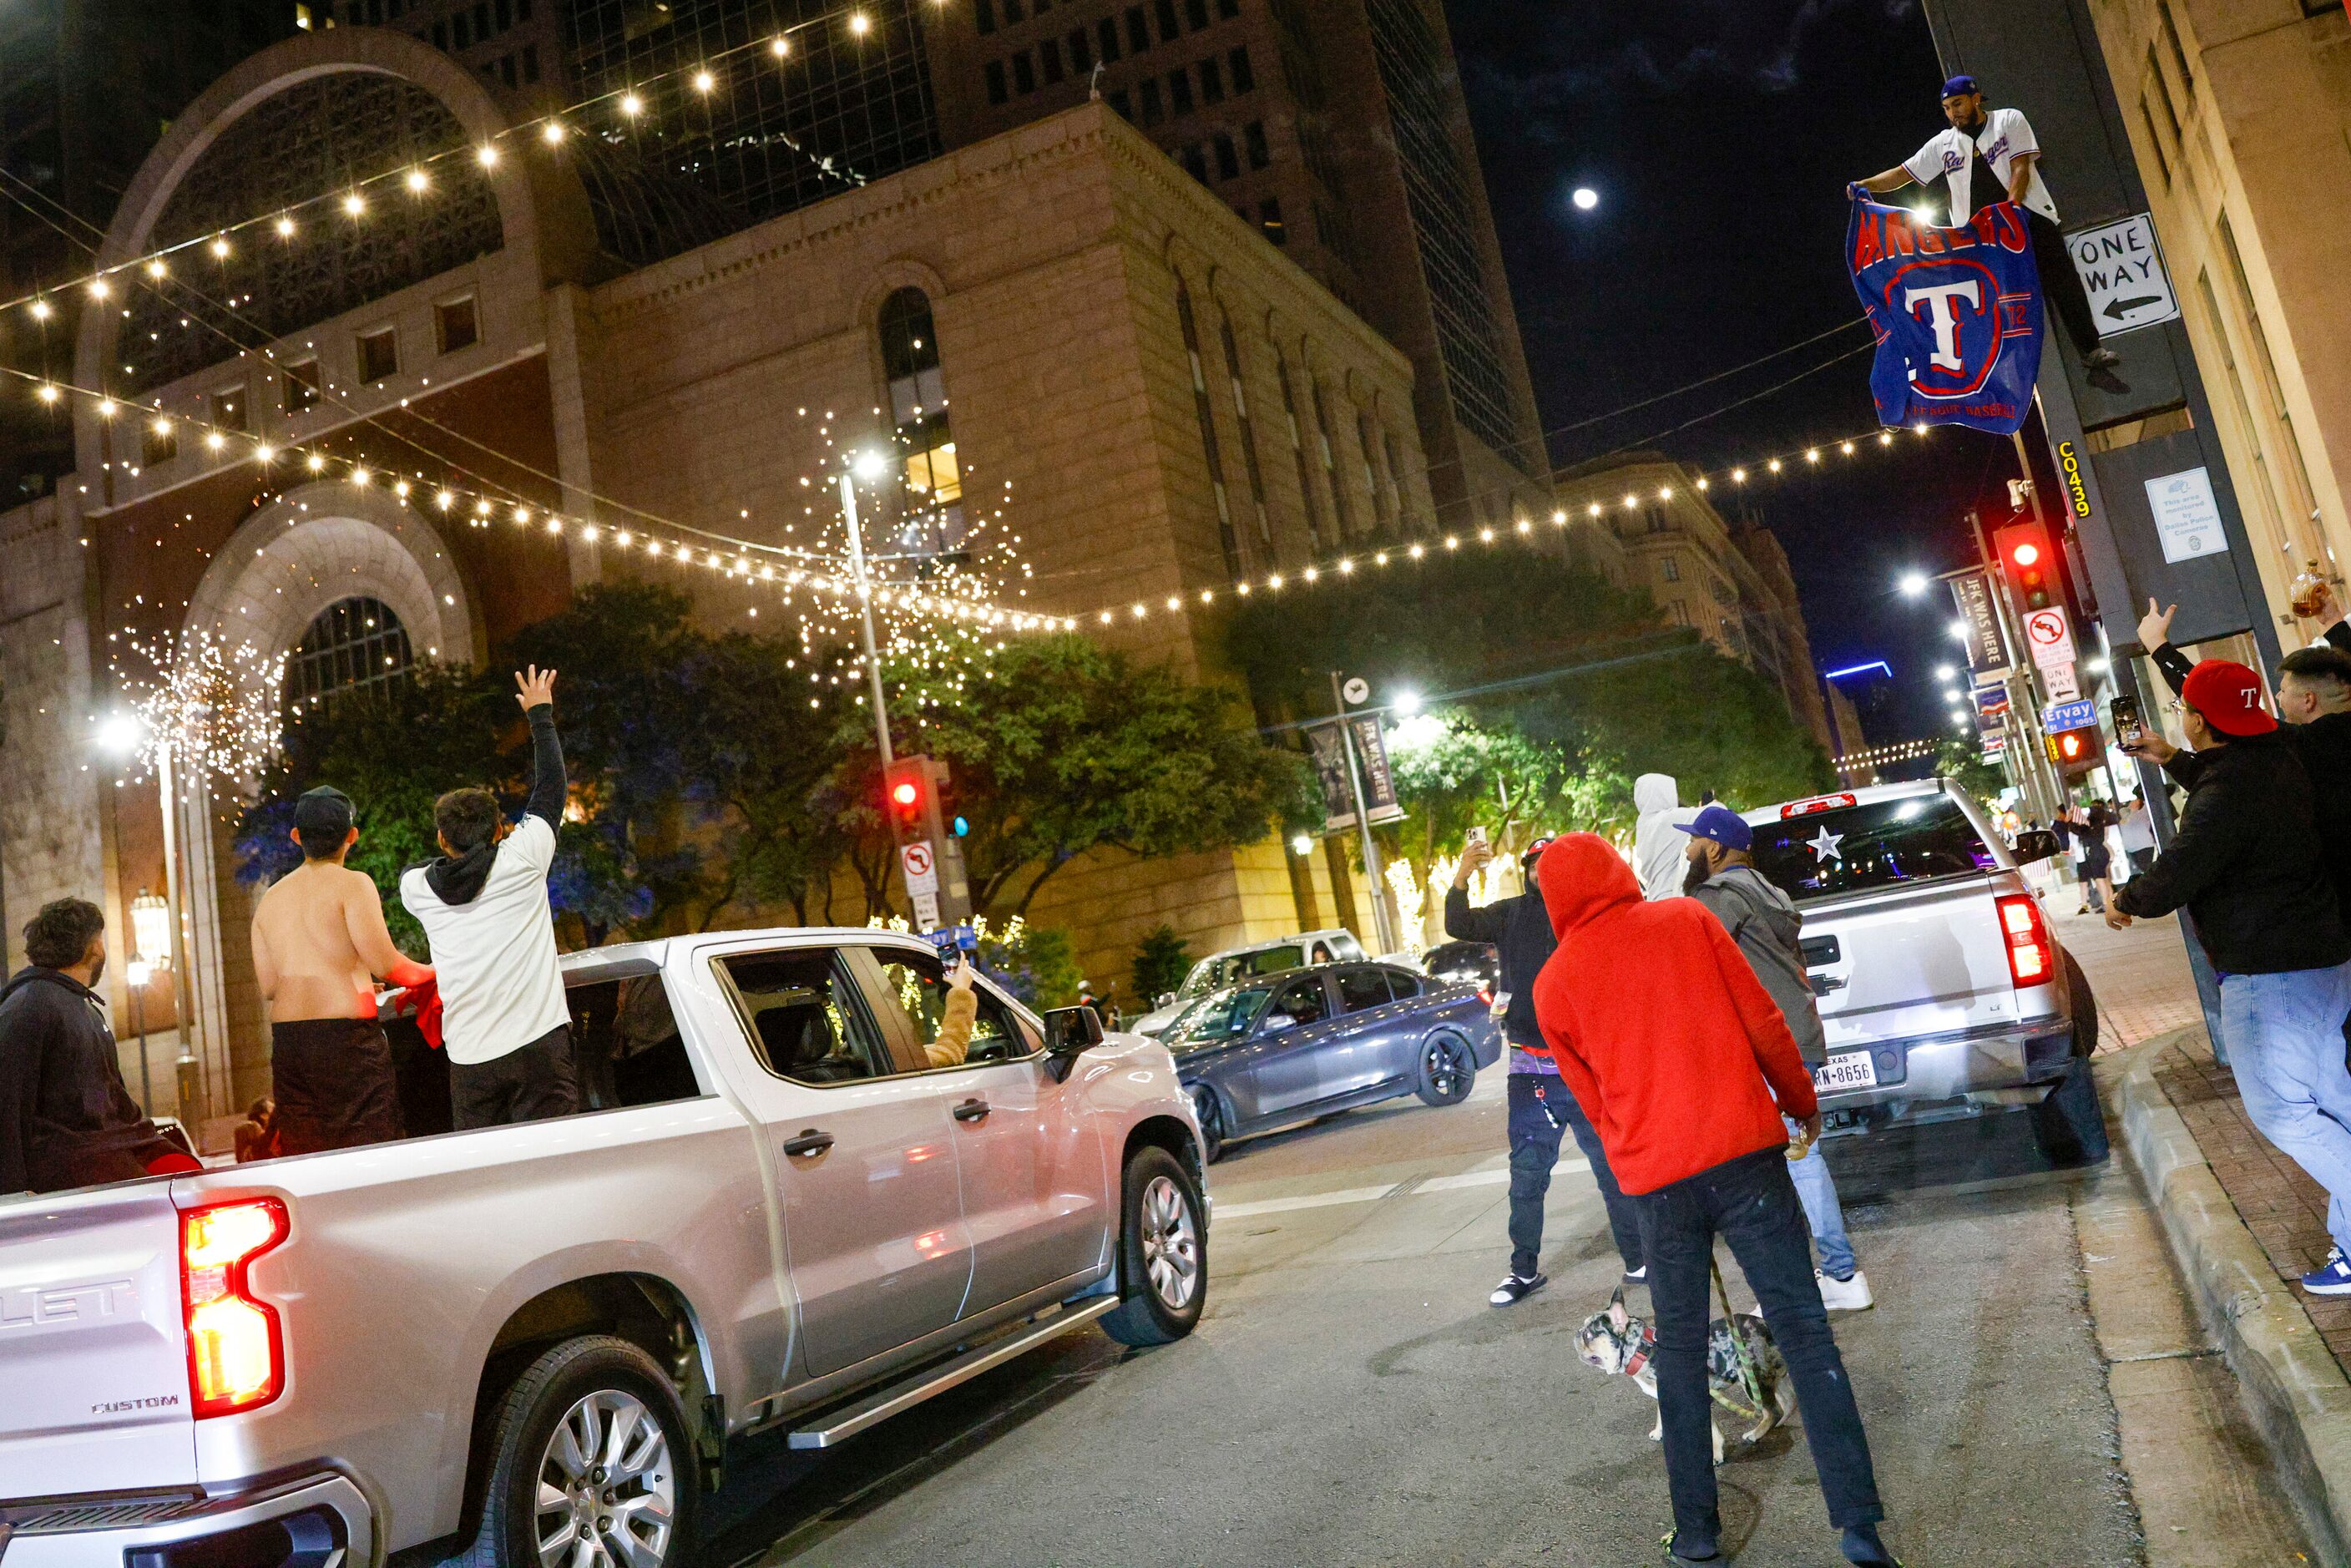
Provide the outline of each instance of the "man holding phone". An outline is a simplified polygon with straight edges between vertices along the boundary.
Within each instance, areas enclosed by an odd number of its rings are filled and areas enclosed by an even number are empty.
[[[1488,943],[1496,947],[1500,964],[1493,1008],[1500,1014],[1510,1059],[1506,1078],[1510,1174],[1509,1234],[1511,1245],[1510,1271],[1489,1295],[1490,1306],[1510,1306],[1548,1282],[1539,1265],[1545,1201],[1563,1134],[1572,1131],[1599,1186],[1627,1283],[1646,1283],[1646,1272],[1636,1218],[1617,1187],[1598,1134],[1563,1083],[1534,1017],[1533,984],[1556,945],[1551,923],[1530,873],[1550,838],[1537,839],[1521,859],[1529,873],[1526,894],[1474,909],[1468,903],[1468,883],[1494,856],[1483,829],[1473,828],[1445,901],[1445,928],[1455,940]]]

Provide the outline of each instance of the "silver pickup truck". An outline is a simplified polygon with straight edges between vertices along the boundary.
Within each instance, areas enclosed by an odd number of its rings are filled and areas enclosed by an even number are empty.
[[[0,1568],[357,1568],[405,1547],[465,1564],[660,1567],[689,1562],[698,1497],[717,1484],[729,1438],[784,1425],[792,1447],[824,1448],[1061,1333],[1093,1322],[1132,1345],[1172,1342],[1197,1322],[1207,1281],[1200,1135],[1167,1051],[1138,1037],[1103,1037],[1090,1009],[1038,1016],[984,985],[965,1064],[926,1066],[944,1002],[938,958],[925,941],[872,930],[792,930],[674,938],[572,955],[564,965],[588,1111],[575,1116],[0,1202]]]
[[[2054,840],[2041,834],[2018,853],[1992,831],[1971,799],[1943,779],[1868,787],[1747,812],[1757,870],[1791,896],[1802,917],[1801,946],[1824,1027],[1829,1058],[1813,1072],[1829,1132],[1859,1132],[1896,1121],[1925,1122],[1976,1114],[1993,1108],[2032,1106],[2043,1150],[2060,1161],[2104,1157],[2106,1145],[2088,1063],[2097,1036],[2095,999],[2077,963],[2059,946],[2019,864],[2054,853]]]

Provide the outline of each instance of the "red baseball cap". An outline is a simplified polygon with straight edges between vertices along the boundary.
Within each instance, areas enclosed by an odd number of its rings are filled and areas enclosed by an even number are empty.
[[[2221,735],[2242,737],[2268,734],[2277,728],[2277,722],[2262,705],[2263,683],[2256,672],[2242,664],[2222,660],[2205,660],[2196,664],[2182,685],[2182,698]]]

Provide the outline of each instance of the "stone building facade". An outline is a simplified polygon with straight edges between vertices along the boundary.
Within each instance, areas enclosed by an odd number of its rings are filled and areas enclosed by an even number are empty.
[[[2290,612],[2290,582],[2312,561],[2340,584],[2351,550],[2351,315],[2343,306],[2343,279],[2351,270],[2351,226],[2345,222],[2351,176],[2351,28],[2342,6],[2302,0],[2099,0],[2091,10],[2171,280],[2205,385],[2270,605],[2287,646],[2314,639],[2322,628]],[[2091,433],[2091,444],[2162,434],[2161,428]]]
[[[1802,608],[1784,549],[1768,528],[1753,521],[1731,524],[1713,504],[1704,480],[1659,453],[1642,453],[1604,459],[1560,472],[1555,477],[1559,507],[1570,517],[1612,531],[1623,554],[1622,584],[1649,592],[1668,622],[1693,628],[1721,651],[1762,674],[1781,689],[1792,716],[1834,756],[1837,749],[1812,658]]]
[[[73,384],[138,396],[179,422],[163,434],[74,399],[75,471],[46,499],[0,517],[9,570],[0,576],[0,915],[16,961],[24,915],[59,893],[101,897],[119,933],[134,890],[164,886],[162,805],[93,743],[119,706],[125,643],[200,629],[319,670],[352,656],[476,661],[600,576],[670,573],[718,624],[741,624],[742,591],[588,540],[435,510],[426,498],[444,484],[618,528],[645,521],[781,543],[841,450],[904,436],[881,319],[917,290],[936,337],[925,394],[953,413],[952,440],[930,454],[1012,516],[1037,574],[1020,605],[1057,615],[1147,601],[1102,633],[1134,654],[1217,680],[1216,592],[1239,575],[1300,569],[1385,536],[1430,509],[1408,360],[1103,105],[1075,108],[648,267],[632,269],[601,244],[592,206],[560,151],[528,156],[492,93],[448,57],[390,29],[340,26],[280,43],[229,72],[174,124],[125,194],[103,256],[130,259],[274,188],[242,138],[288,93],[323,94],[327,151],[343,122],[411,142],[343,149],[362,166],[432,145],[515,149],[493,165],[434,163],[434,199],[381,214],[372,267],[277,267],[235,286],[236,315],[205,314],[218,300],[138,288],[122,313],[86,312]],[[1141,863],[1105,854],[1061,873],[1030,916],[1071,928],[1089,970],[1107,985],[1150,928],[1167,922],[1198,950],[1304,926],[1368,924],[1341,855],[1266,843],[1239,852]],[[227,832],[238,781],[222,779],[173,810],[184,847],[185,999],[220,1113],[266,1088],[266,1034],[245,945],[250,895],[235,881]],[[1400,455],[1395,464],[1323,462],[1286,412],[1319,399]],[[255,461],[256,440],[365,463],[371,486]],[[151,1030],[175,1023],[172,978],[141,998]],[[172,307],[214,338],[174,340]],[[226,329],[268,313],[270,330],[236,340]],[[118,1029],[131,1027],[117,965]]]

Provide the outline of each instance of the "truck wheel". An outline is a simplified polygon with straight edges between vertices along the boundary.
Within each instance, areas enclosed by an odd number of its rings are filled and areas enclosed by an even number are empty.
[[[1185,1168],[1165,1149],[1151,1145],[1135,1150],[1124,1170],[1119,1279],[1124,1302],[1101,1320],[1103,1330],[1117,1342],[1129,1346],[1165,1345],[1190,1333],[1203,1311],[1207,1280],[1206,1235],[1198,1190]]]
[[[1441,1032],[1429,1037],[1422,1045],[1416,1093],[1424,1103],[1432,1106],[1452,1105],[1466,1100],[1470,1092],[1477,1071],[1477,1060],[1467,1041],[1456,1035]]]
[[[1202,1140],[1204,1164],[1212,1164],[1220,1159],[1225,1145],[1224,1119],[1221,1101],[1213,1088],[1204,1082],[1192,1087],[1191,1097]]]
[[[486,1453],[481,1526],[466,1552],[450,1561],[465,1568],[510,1568],[551,1562],[581,1568],[669,1568],[688,1561],[699,1482],[695,1453],[677,1394],[660,1366],[639,1346],[614,1336],[586,1336],[561,1343],[541,1354],[501,1396]]]

